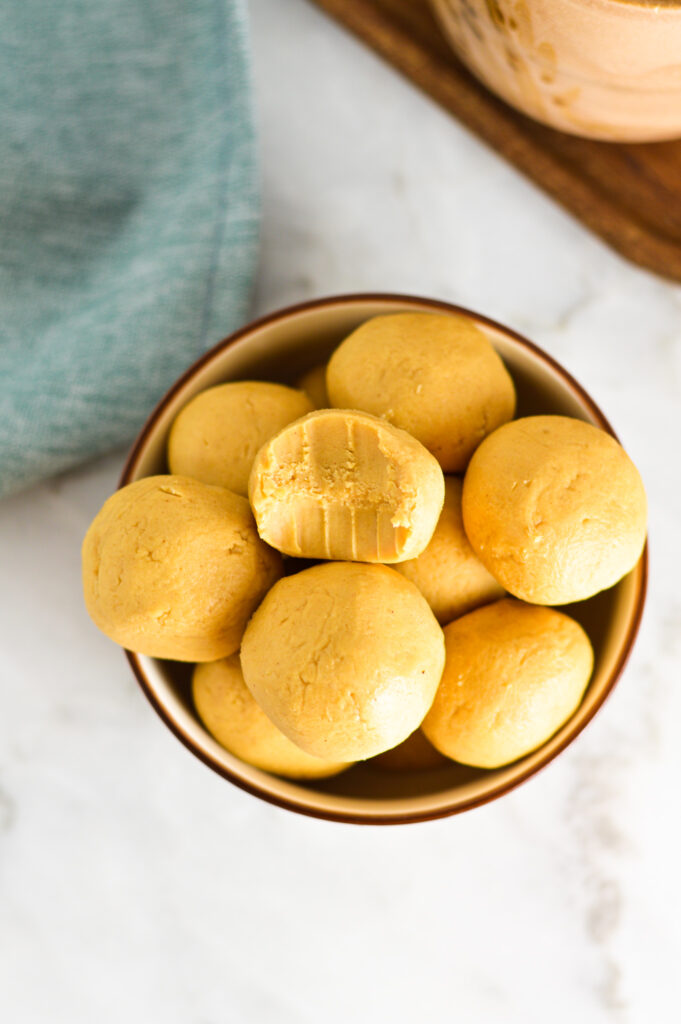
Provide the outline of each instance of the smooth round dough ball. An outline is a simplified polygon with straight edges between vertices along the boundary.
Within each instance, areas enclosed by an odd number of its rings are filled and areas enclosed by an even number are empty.
[[[418,556],[430,541],[444,501],[444,478],[436,459],[414,438],[390,424],[368,414],[348,410],[328,409],[313,413],[284,428],[261,449],[254,463],[249,485],[249,496],[261,537],[278,550],[295,557],[380,562],[395,562]]]
[[[461,509],[462,481],[455,477],[446,477],[444,506],[431,540],[423,552],[417,558],[395,564],[395,568],[417,586],[428,602],[441,625],[478,607],[504,597],[504,591],[475,554],[465,534]]]
[[[446,766],[448,759],[434,748],[420,727],[400,744],[392,749],[385,752],[372,759],[370,767],[389,772],[416,772],[425,771]]]
[[[132,651],[154,657],[182,661],[212,661],[237,651],[248,619],[268,589],[282,575],[282,558],[259,539],[247,500],[233,493],[183,476],[161,475],[142,479],[117,491],[107,500],[89,528],[82,548],[83,582],[86,607],[95,624],[113,640]]]
[[[315,367],[305,373],[297,382],[297,386],[308,395],[315,409],[319,409],[328,408],[330,404],[326,384],[326,378],[327,364],[323,364]]]
[[[535,604],[558,605],[583,600],[616,583],[636,565],[645,543],[647,510],[645,491],[638,471],[619,443],[606,432],[579,420],[558,416],[535,416],[508,423],[485,440],[472,459],[464,481],[462,508],[465,529],[474,551],[501,585],[514,596]]]
[[[244,682],[238,654],[217,661],[199,664],[194,669],[192,681],[192,693],[195,706],[201,721],[219,744],[243,761],[267,772],[292,778],[305,779],[321,778],[335,775],[349,767],[348,763],[326,761],[306,753],[290,741],[269,719],[256,702]]]
[[[245,682],[266,715],[298,746],[315,756],[344,762],[365,759],[397,745],[417,728],[430,706],[440,679],[444,660],[443,634],[424,598],[414,585],[386,566],[340,562],[319,565],[277,582],[249,622],[242,644],[241,659]]]
[[[570,718],[582,699],[593,669],[593,652],[588,636],[577,622],[557,610],[524,604],[512,599],[504,599],[459,618],[445,628],[446,662],[441,682],[431,708],[421,728],[437,750],[460,763],[481,768],[496,768],[512,762],[541,746]]]
[[[287,424],[310,412],[314,407],[308,396],[301,391],[278,384],[255,381],[241,381],[218,385],[200,393],[183,408],[173,423],[168,439],[168,465],[171,473],[190,476],[205,483],[223,487],[243,496],[247,496],[249,475],[255,456],[262,445]]]
[[[510,375],[483,331],[468,317],[452,314],[401,313],[376,317],[364,323],[347,338],[332,355],[327,372],[327,386],[331,404],[337,407],[360,409],[384,418],[413,435],[437,458],[445,472],[459,472],[465,468],[474,450],[486,435],[513,417],[515,409],[515,389]]]

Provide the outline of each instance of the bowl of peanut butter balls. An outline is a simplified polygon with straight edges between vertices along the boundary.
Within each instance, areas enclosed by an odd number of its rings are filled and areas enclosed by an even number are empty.
[[[145,695],[174,734],[209,767],[249,793],[301,814],[354,823],[408,823],[459,813],[498,797],[528,779],[566,748],[598,711],[618,680],[634,642],[645,600],[647,506],[641,477],[595,403],[564,369],[532,343],[488,318],[444,302],[400,295],[364,294],[320,299],[273,313],[235,332],[192,365],[155,408],[130,452],[119,487],[98,512],[82,544],[85,605],[96,626],[124,649]]]

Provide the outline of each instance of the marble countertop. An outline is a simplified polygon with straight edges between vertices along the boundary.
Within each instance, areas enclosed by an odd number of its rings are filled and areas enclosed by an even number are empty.
[[[252,0],[255,66],[264,167],[264,232],[255,313],[322,294],[363,290],[403,291],[440,297],[477,309],[525,333],[563,363],[600,403],[643,473],[651,505],[651,586],[640,639],[620,684],[600,715],[568,751],[540,775],[502,800],[454,819],[403,828],[358,828],[305,819],[262,803],[219,779],[183,748],[150,710],[119,651],[88,622],[81,601],[79,547],[86,525],[115,484],[123,461],[120,453],[4,502],[0,514],[0,1015],[9,1024],[153,1024],[344,1024],[348,1021],[660,1024],[678,1019],[678,964],[681,953],[681,873],[678,868],[681,698],[681,498],[678,425],[681,390],[681,290],[625,263],[456,123],[303,0]]]

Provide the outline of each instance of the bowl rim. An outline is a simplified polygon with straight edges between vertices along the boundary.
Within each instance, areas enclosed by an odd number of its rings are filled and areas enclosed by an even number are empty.
[[[440,819],[479,807],[501,797],[537,774],[569,746],[594,718],[614,689],[630,656],[641,622],[646,597],[648,577],[648,541],[633,572],[640,571],[633,615],[616,663],[607,683],[587,715],[573,727],[550,753],[508,781],[484,793],[457,804],[444,804],[436,809],[407,812],[396,811],[387,814],[359,813],[313,808],[298,800],[277,795],[239,777],[215,760],[184,731],[157,698],[147,679],[137,653],[128,650],[124,651],[137,682],[151,705],[176,738],[210,769],[242,790],[281,808],[314,818],[349,824],[378,825],[411,824]],[[556,373],[589,410],[600,427],[617,440],[617,435],[598,405],[570,373],[547,353],[521,334],[491,318],[461,306],[433,298],[386,292],[359,292],[326,296],[286,306],[250,321],[224,338],[196,359],[163,395],[151,412],[134,441],[124,464],[118,484],[119,489],[130,483],[149,438],[166,406],[195,374],[233,344],[257,330],[314,310],[340,305],[374,302],[417,304],[433,311],[464,315],[510,337]]]

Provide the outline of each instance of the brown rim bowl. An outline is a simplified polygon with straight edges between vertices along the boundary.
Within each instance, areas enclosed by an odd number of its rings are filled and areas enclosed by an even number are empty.
[[[241,789],[279,806],[311,816],[350,823],[391,824],[424,821],[465,811],[503,795],[531,777],[567,747],[591,720],[614,688],[634,643],[645,599],[648,554],[644,552],[636,568],[613,588],[568,609],[586,628],[595,649],[595,671],[582,703],[570,720],[539,749],[510,765],[490,772],[451,763],[421,771],[385,772],[366,761],[333,778],[302,783],[273,776],[244,763],[224,749],[204,730],[193,709],[189,689],[191,667],[126,652],[134,673],[148,699],[169,728],[205,764]],[[135,441],[123,470],[120,486],[152,474],[166,472],[165,449],[169,427],[180,409],[198,392],[226,380],[257,379],[292,382],[304,371],[324,361],[341,340],[360,323],[375,315],[405,310],[467,314],[475,320],[503,358],[515,380],[518,393],[518,415],[553,413],[575,416],[614,434],[606,418],[580,385],[550,357],[520,335],[483,316],[440,301],[392,294],[359,294],[325,298],[277,311],[235,332],[196,361],[159,402]]]

